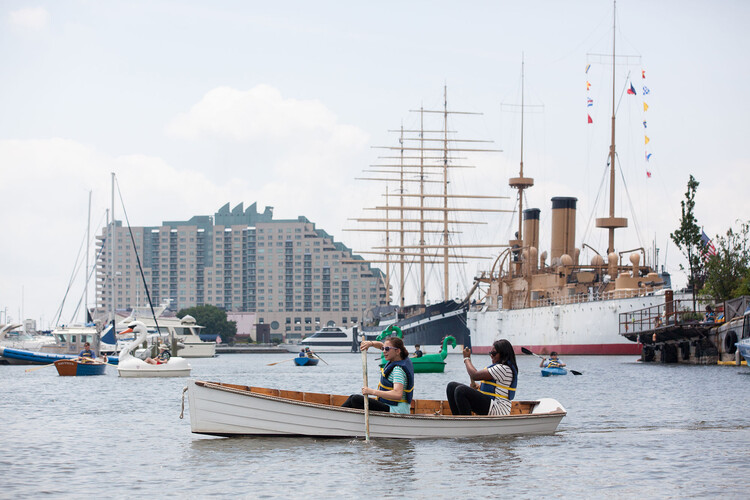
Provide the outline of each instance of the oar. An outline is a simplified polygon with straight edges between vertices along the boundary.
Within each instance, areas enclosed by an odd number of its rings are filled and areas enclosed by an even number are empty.
[[[54,365],[54,361],[53,363],[39,366],[31,368],[25,370],[25,372],[29,372],[37,370]]]
[[[368,444],[370,440],[369,419],[369,396],[364,394],[364,405],[365,427],[366,441]],[[366,355],[367,351],[366,349],[361,351],[362,355],[362,363],[363,373],[364,387],[368,387],[367,360]]]
[[[319,356],[319,354],[313,351],[310,351],[314,354],[313,355],[317,357],[327,365],[329,365],[323,358]]]
[[[524,354],[531,355],[538,357],[541,359],[546,359],[544,357],[534,353],[528,349],[524,347],[520,348]],[[582,372],[577,371],[570,369],[567,370],[574,375],[582,375]]]
[[[267,364],[266,366],[271,366],[288,361],[291,361],[295,359],[296,358],[292,358],[288,359],[277,362]]]

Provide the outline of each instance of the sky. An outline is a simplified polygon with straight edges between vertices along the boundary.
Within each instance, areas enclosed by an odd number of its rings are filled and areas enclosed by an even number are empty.
[[[451,115],[450,128],[463,138],[489,140],[503,152],[466,155],[475,168],[462,170],[450,181],[456,190],[512,198],[495,202],[498,210],[515,208],[507,178],[519,175],[521,102],[524,97],[524,174],[536,180],[523,205],[542,209],[541,247],[548,249],[550,197],[578,197],[576,247],[584,243],[606,251],[606,231],[592,229],[594,218],[607,216],[605,173],[609,143],[612,90],[611,61],[596,54],[612,54],[612,2],[605,0],[559,1],[382,1],[378,2],[308,1],[45,1],[5,0],[0,5],[0,264],[0,322],[30,317],[46,328],[57,316],[67,292],[60,322],[70,322],[83,293],[83,273],[74,271],[85,246],[90,192],[92,232],[100,233],[111,198],[111,173],[115,172],[121,198],[115,202],[115,218],[123,220],[123,206],[131,226],[158,226],[164,221],[214,214],[223,204],[273,206],[275,219],[305,217],[357,252],[377,245],[372,234],[343,231],[357,226],[351,218],[373,216],[363,208],[382,205],[383,183],[357,180],[397,139],[392,130],[419,126],[418,108],[441,109],[446,88],[448,108],[482,115]],[[687,281],[680,267],[685,261],[668,236],[679,226],[680,208],[690,174],[699,181],[695,212],[699,223],[712,238],[750,217],[746,180],[749,162],[747,104],[750,3],[741,1],[620,0],[617,4],[617,55],[615,83],[618,161],[616,215],[630,218],[630,228],[617,233],[617,250],[646,248],[681,286]],[[514,215],[503,212],[462,233],[462,242],[504,243],[512,236]],[[459,265],[450,292],[458,296],[471,286],[471,278],[491,261]],[[429,299],[440,300],[439,283],[430,285]],[[498,255],[500,248],[483,251],[486,258]],[[624,93],[632,83],[637,95]]]

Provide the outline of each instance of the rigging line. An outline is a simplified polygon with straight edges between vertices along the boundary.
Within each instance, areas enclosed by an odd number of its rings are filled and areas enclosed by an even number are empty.
[[[595,218],[595,214],[600,201],[601,197],[608,174],[609,165],[606,165],[603,171],[602,177],[599,186],[597,190],[597,195],[595,198],[591,213],[583,235],[582,241],[586,241],[586,239],[590,233],[593,229],[592,222]]]
[[[68,295],[72,287],[72,285],[80,269],[83,264],[81,261],[81,254],[86,245],[88,241],[85,234],[78,251],[74,264],[73,270],[61,303],[57,312],[56,313],[56,319],[54,324],[59,324],[63,309]]]
[[[99,258],[103,252],[103,245],[99,250],[97,254],[94,259],[94,264],[89,271],[87,276],[87,280],[90,280],[94,273],[97,267],[97,263]],[[79,300],[72,315],[71,319],[71,323],[73,323],[74,319],[77,315],[84,298],[83,293],[79,298]],[[88,310],[87,315],[88,317]]]
[[[118,194],[120,198],[121,204],[127,225],[137,262],[149,304],[156,327],[157,334],[161,333],[150,296],[149,290],[142,267],[136,244],[132,231],[124,204],[124,201],[120,189],[119,182],[115,176],[115,180],[117,187]]]
[[[640,231],[640,227],[638,221],[634,207],[621,165],[620,166],[620,174],[630,209],[634,224],[634,226],[639,245],[643,246],[643,239]],[[619,154],[616,154],[616,157],[618,164],[620,163],[619,158]]]

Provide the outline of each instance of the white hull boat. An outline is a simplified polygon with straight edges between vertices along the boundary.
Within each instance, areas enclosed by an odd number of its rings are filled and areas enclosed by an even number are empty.
[[[144,342],[148,334],[146,326],[140,321],[131,322],[128,329],[120,333],[126,335],[132,333],[136,333],[136,338],[126,345],[119,353],[119,360],[117,368],[120,377],[129,378],[176,377],[186,377],[190,375],[191,370],[191,366],[186,359],[179,357],[171,357],[167,362],[160,364],[152,364],[131,355],[131,351]]]
[[[354,328],[346,328],[335,326],[326,326],[317,331],[312,335],[305,338],[296,344],[285,344],[284,347],[290,352],[298,352],[308,346],[312,351],[322,353],[353,352],[358,352],[358,344],[354,339]]]
[[[347,396],[270,389],[192,380],[187,388],[191,429],[193,433],[221,436],[299,436],[353,438],[365,436],[365,418],[363,410],[340,407]],[[407,415],[371,411],[369,416],[370,436],[376,438],[422,439],[492,437],[510,435],[554,433],[566,412],[562,405],[553,399],[542,399],[538,401],[514,401],[511,416],[451,416],[447,401],[429,400],[416,400],[412,402],[413,414]]]
[[[532,307],[517,309],[500,309],[492,310],[470,309],[467,315],[467,324],[471,332],[472,351],[478,353],[486,353],[491,350],[493,342],[500,339],[508,339],[519,354],[521,347],[528,347],[532,352],[547,353],[555,351],[562,355],[640,355],[642,345],[627,340],[620,333],[620,314],[664,304],[664,294],[653,294],[617,299],[583,301],[575,303]]]

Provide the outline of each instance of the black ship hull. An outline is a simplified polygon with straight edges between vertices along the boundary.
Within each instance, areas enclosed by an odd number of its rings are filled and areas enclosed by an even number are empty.
[[[373,340],[383,331],[392,324],[399,327],[403,333],[404,343],[408,346],[418,345],[423,346],[441,346],[445,336],[453,336],[459,344],[469,347],[471,346],[469,331],[466,325],[466,320],[468,305],[451,300],[427,306],[410,306],[399,312],[397,319],[375,325],[363,326],[363,333],[366,340]]]

